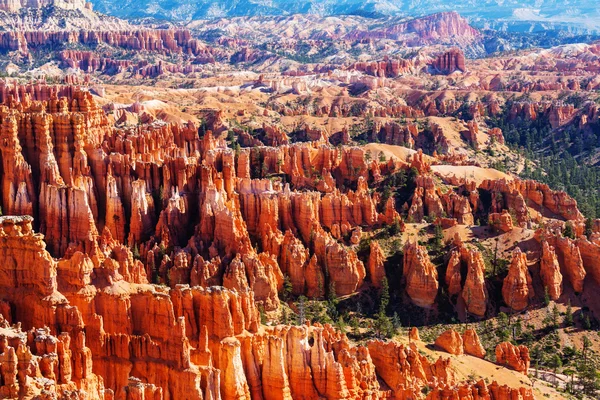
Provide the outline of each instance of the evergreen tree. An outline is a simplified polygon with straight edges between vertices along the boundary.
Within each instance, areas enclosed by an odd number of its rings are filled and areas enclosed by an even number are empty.
[[[563,236],[567,238],[574,239],[575,239],[575,235],[572,224],[569,222],[567,222],[563,231]]]
[[[511,335],[510,326],[510,321],[507,314],[503,312],[500,312],[497,317],[496,335],[500,341],[504,342],[509,340]]]
[[[585,234],[589,239],[593,232],[593,225],[594,223],[592,219],[588,217],[585,222]]]
[[[401,321],[397,312],[394,312],[393,316],[392,317],[392,324],[394,328],[396,331],[401,328],[402,324],[401,325]]]
[[[588,315],[584,315],[582,318],[582,325],[583,329],[587,330],[591,329],[591,323],[590,319]]]
[[[554,369],[552,370],[556,373],[558,369],[562,368],[562,361],[560,356],[558,355],[560,354],[555,353],[552,357],[550,361],[550,366]]]
[[[267,322],[267,317],[265,312],[264,307],[261,303],[258,308],[259,308],[260,317],[260,321],[262,325],[265,325]]]
[[[353,316],[350,321],[350,327],[352,328],[352,332],[355,336],[359,336],[360,334],[360,325],[358,320],[359,319],[355,317],[357,316]]]
[[[383,313],[379,313],[376,319],[374,324],[377,336],[382,337],[391,338],[395,333],[393,325],[389,317]]]
[[[581,387],[581,391],[586,395],[595,398],[600,388],[600,378],[593,362],[589,362],[588,353],[592,345],[592,343],[587,336],[583,336],[583,346],[582,353],[583,357],[582,361],[578,364],[577,369],[579,373],[579,379],[578,383]]]
[[[550,299],[548,287],[544,287],[544,302],[545,306],[548,306],[550,303]]]
[[[336,325],[337,329],[341,331],[342,333],[346,333],[346,324],[344,320],[342,315],[341,314],[338,318],[337,322],[336,320]]]
[[[558,308],[556,304],[555,303],[552,309],[551,319],[552,327],[553,329],[557,329],[559,326],[559,318],[560,314]]]
[[[287,301],[291,298],[292,293],[293,289],[291,281],[289,276],[285,274],[284,279],[282,291],[282,300]]]
[[[337,320],[338,316],[339,316],[337,308],[339,301],[336,293],[335,286],[335,282],[332,280],[330,280],[327,296],[327,313],[333,321]]]
[[[137,243],[135,243],[133,248],[132,251],[133,258],[137,260],[140,260],[141,258],[139,250]]]
[[[380,298],[379,313],[387,314],[386,313],[386,311],[389,304],[390,299],[389,288],[387,277],[382,278],[382,286],[380,290]]]
[[[375,327],[377,335],[385,337],[391,337],[395,334],[395,330],[391,320],[386,314],[386,310],[390,300],[389,289],[387,278],[382,279],[382,287],[380,291],[380,300],[379,309],[375,323]]]
[[[583,338],[582,345],[583,349],[582,353],[583,357],[583,361],[587,366],[587,358],[588,352],[592,345],[592,343],[587,336],[584,336]]]
[[[564,320],[564,324],[568,327],[573,325],[573,316],[571,302],[569,298],[567,305],[566,312]]]
[[[597,396],[600,389],[600,381],[597,369],[592,365],[581,365],[578,369],[579,375],[578,385],[582,386],[581,387],[581,392],[586,395],[593,399],[599,398]]]

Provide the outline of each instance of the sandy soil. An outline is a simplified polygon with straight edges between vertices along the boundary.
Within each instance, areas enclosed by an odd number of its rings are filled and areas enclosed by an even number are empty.
[[[510,175],[491,168],[485,168],[474,166],[462,166],[440,165],[432,165],[432,171],[443,178],[449,178],[453,176],[466,178],[475,181],[478,185],[486,179],[500,179],[504,178],[510,180],[514,179]]]
[[[407,162],[412,155],[416,153],[416,151],[402,146],[393,145],[376,143],[370,143],[364,146],[365,150],[369,150],[371,153],[374,159],[378,158],[380,153],[383,153],[387,159],[393,157],[402,161]],[[434,159],[426,155],[425,158],[433,161]]]
[[[441,356],[445,358],[450,358],[458,380],[462,381],[472,379],[478,380],[487,378],[489,382],[496,381],[501,385],[507,385],[511,387],[533,387],[535,392],[536,398],[568,399],[548,384],[540,380],[533,380],[526,376],[504,367],[495,364],[489,361],[468,355],[455,356],[442,351],[439,351],[426,343],[420,341],[416,342],[418,349],[430,359],[435,360]],[[400,342],[408,343],[408,338],[405,336],[394,338]]]

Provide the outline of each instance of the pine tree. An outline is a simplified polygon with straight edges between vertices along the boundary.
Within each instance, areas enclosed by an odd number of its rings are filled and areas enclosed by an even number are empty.
[[[553,305],[551,317],[552,327],[553,329],[557,329],[559,326],[559,318],[560,314],[558,308],[556,304]]]
[[[386,314],[386,311],[389,304],[390,299],[389,288],[387,277],[382,278],[382,286],[380,292],[380,298],[379,313],[382,314]]]
[[[552,366],[555,373],[556,373],[558,369],[562,367],[562,361],[559,355],[555,353],[552,358],[551,361],[551,366]]]
[[[136,243],[133,248],[132,251],[133,258],[137,260],[140,260],[141,258],[139,250],[137,243]]]
[[[379,312],[377,318],[374,325],[375,325],[376,332],[378,336],[390,338],[394,335],[394,328],[392,323],[389,317],[383,313]]]
[[[291,281],[289,276],[285,274],[284,279],[282,291],[282,298],[284,301],[288,301],[291,297],[293,289]]]
[[[390,300],[388,279],[385,276],[382,281],[382,286],[380,292],[380,301],[379,308],[377,316],[375,323],[375,328],[379,336],[390,337],[394,335],[395,331],[393,324],[389,317],[387,316],[386,311]]]
[[[497,321],[496,336],[502,341],[508,341],[511,335],[510,332],[510,321],[507,314],[503,312],[500,312],[497,317]]]
[[[550,299],[548,287],[546,286],[544,289],[544,302],[545,306],[548,306],[550,303]]]
[[[267,323],[267,317],[263,306],[262,304],[257,308],[259,308],[260,318],[261,324],[264,325]]]
[[[337,295],[335,286],[335,282],[332,280],[330,280],[328,287],[327,300],[330,301],[334,302],[337,301]]]
[[[397,312],[394,312],[394,313],[392,317],[392,324],[395,330],[397,331],[402,326],[401,321]]]
[[[581,387],[581,391],[590,398],[597,398],[598,392],[600,389],[600,382],[597,369],[592,365],[582,365],[578,370],[579,374],[579,378],[578,383]]]
[[[355,317],[357,316],[353,316],[350,321],[350,327],[352,328],[352,332],[355,336],[359,336],[360,334],[360,325],[358,320],[359,319]]]
[[[336,323],[336,327],[343,333],[346,333],[346,324],[344,320],[342,315],[340,315]]]
[[[592,345],[592,343],[586,335],[585,337],[584,335],[582,344],[583,348],[582,354],[583,356],[583,361],[587,366],[587,353],[590,348]]]
[[[585,395],[595,398],[600,388],[600,379],[594,363],[589,362],[588,355],[589,350],[592,345],[592,343],[587,336],[583,336],[583,348],[582,350],[583,360],[576,366],[579,373],[579,378],[578,383]]]
[[[594,222],[593,222],[592,218],[587,218],[585,222],[585,234],[588,238],[592,235],[593,231],[593,226]]]
[[[587,330],[591,329],[591,323],[590,319],[588,315],[585,315],[582,319],[582,325],[585,330]]]
[[[565,316],[564,321],[565,326],[569,327],[573,325],[573,316],[571,302],[569,298],[567,305],[566,312]]]
[[[569,222],[567,222],[563,231],[563,236],[567,238],[575,239],[575,235],[572,224]]]

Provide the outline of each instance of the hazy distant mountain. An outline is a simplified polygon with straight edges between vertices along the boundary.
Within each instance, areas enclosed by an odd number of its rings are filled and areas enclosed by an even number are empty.
[[[295,13],[312,13],[322,15],[349,14],[376,15],[390,15],[399,14],[420,15],[443,11],[456,11],[473,19],[482,19],[505,23],[512,23],[522,21],[537,21],[537,29],[543,28],[545,24],[567,23],[580,25],[593,29],[600,29],[600,4],[595,0],[457,0],[452,1],[444,0],[118,0],[91,0],[98,11],[122,17],[153,17],[166,19],[187,20],[221,17],[267,15],[285,15]]]

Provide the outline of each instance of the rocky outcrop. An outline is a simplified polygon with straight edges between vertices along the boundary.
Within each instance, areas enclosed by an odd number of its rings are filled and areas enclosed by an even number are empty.
[[[50,394],[67,393],[72,397],[94,400],[103,400],[107,398],[112,398],[112,391],[104,388],[102,378],[92,372],[93,368],[92,355],[86,344],[86,334],[80,330],[72,333],[63,332],[56,336],[51,334],[48,328],[33,329],[28,332],[21,331],[20,327],[11,327],[0,314],[0,328],[2,332],[0,339],[0,397],[5,398],[15,398],[40,397]]]
[[[469,145],[473,147],[475,150],[479,150],[479,143],[478,139],[479,131],[479,127],[476,121],[469,121],[467,124],[467,131],[462,131],[461,134]]]
[[[385,77],[394,78],[399,76],[399,75],[411,72],[414,68],[413,63],[409,60],[399,59],[395,60],[385,59],[378,62],[358,62],[353,64],[350,68],[351,69],[359,71],[378,77]]]
[[[550,245],[546,240],[542,244],[542,256],[540,262],[540,276],[545,289],[552,300],[556,300],[561,296],[563,288],[562,283],[563,277],[560,270],[560,266],[558,260],[554,247]]]
[[[10,215],[33,215],[33,205],[36,199],[36,195],[33,184],[33,178],[31,168],[23,156],[21,147],[18,136],[18,123],[14,114],[10,113],[8,109],[4,108],[0,114],[1,121],[0,132],[0,151],[2,155],[3,172],[2,177],[2,202],[4,212]]]
[[[503,282],[502,290],[502,294],[505,304],[513,310],[520,311],[526,308],[535,295],[532,283],[532,279],[527,266],[527,257],[518,248],[513,252],[512,261],[508,269],[508,273]]]
[[[139,30],[94,31],[82,30],[44,31],[5,32],[0,35],[0,48],[10,51],[19,50],[26,53],[31,49],[49,47],[61,43],[67,43],[84,45],[101,43],[128,50],[157,52],[163,54],[188,54],[197,57],[205,57],[210,58],[211,52],[209,48],[197,39],[193,39],[190,31],[181,29],[141,29]]]
[[[583,261],[581,257],[581,253],[575,242],[568,238],[555,236],[553,242],[555,248],[561,257],[562,261],[562,269],[569,280],[575,292],[580,293],[583,291],[585,278],[587,273],[583,265]]]
[[[392,38],[394,34],[398,34],[402,32],[407,32],[416,33],[418,38],[416,42],[424,43],[437,39],[445,39],[455,36],[463,38],[466,41],[479,37],[480,33],[475,29],[468,25],[468,21],[455,12],[443,12],[420,18],[415,19],[402,24],[396,24],[386,30],[388,37]],[[378,29],[371,34],[379,34]]]
[[[577,202],[564,192],[551,190],[547,185],[531,180],[520,180],[516,179],[512,180],[500,179],[502,180],[484,180],[478,188],[494,193],[498,192],[502,193],[502,201],[492,205],[492,212],[501,212],[505,209],[515,212],[519,225],[528,220],[527,212],[527,207],[533,207],[541,210],[546,209],[555,214],[567,220],[580,220],[584,218],[577,208]]]
[[[453,329],[449,329],[440,335],[435,341],[435,346],[451,354],[456,355],[462,355],[464,351],[463,348],[463,340],[460,334]]]
[[[409,168],[408,164],[367,162],[363,147],[333,147],[321,142],[260,146],[234,151],[210,131],[204,133],[196,125],[141,121],[140,125],[114,124],[87,91],[71,87],[4,85],[1,90],[2,209],[25,215],[0,218],[0,311],[6,321],[19,324],[25,333],[1,323],[0,338],[10,329],[8,344],[0,339],[0,397],[41,388],[55,394],[70,392],[83,399],[196,398],[221,399],[383,399],[391,396],[418,397],[426,385],[435,393],[457,396],[464,390],[511,391],[493,384],[478,387],[457,381],[448,359],[429,360],[413,345],[376,341],[356,347],[338,329],[319,325],[261,325],[261,319],[276,316],[285,282],[290,281],[293,295],[320,298],[334,290],[339,297],[357,293],[368,276],[375,287],[385,278],[383,249],[372,240],[367,268],[359,258],[361,241],[374,230],[401,221],[392,196],[383,205],[382,196],[368,185],[396,168]],[[439,288],[437,272],[424,247],[409,242],[404,250],[403,279],[408,296],[420,307],[433,306]],[[486,297],[480,253],[456,245],[459,269],[449,276],[473,314],[485,315]],[[430,176],[418,177],[427,213],[440,215],[447,212],[466,224],[477,204],[477,188],[464,185],[446,196],[436,189]],[[432,160],[417,152],[409,164],[425,174]],[[209,124],[222,130],[218,114]],[[467,277],[460,276],[464,263],[470,268]],[[273,131],[273,141],[286,139]],[[470,338],[469,346],[476,348],[476,339]]]
[[[406,285],[406,292],[412,301],[417,305],[421,307],[430,307],[434,304],[438,289],[438,279],[437,270],[431,262],[427,251],[424,247],[409,241],[404,248],[403,274]]]
[[[462,51],[458,49],[454,48],[438,56],[437,57],[432,64],[431,67],[436,73],[450,74],[456,71],[466,72],[465,61],[465,57]]]
[[[476,357],[481,358],[485,357],[486,352],[481,343],[479,337],[477,333],[474,329],[468,329],[464,331],[462,338],[463,340],[464,353]]]
[[[419,386],[426,382],[438,382],[436,386],[441,384],[452,385],[455,383],[455,377],[450,368],[450,360],[440,358],[435,362],[429,361],[425,356],[420,354],[415,344],[407,346],[394,342],[372,341],[368,343],[368,347],[376,372],[391,390],[394,397],[402,397],[414,393],[414,388]],[[396,367],[389,368],[392,365]]]
[[[341,295],[347,295],[356,291],[363,281],[366,275],[366,271],[362,262],[358,258],[354,251],[348,250],[323,232],[317,232],[315,236],[314,245],[314,251],[317,259],[322,260],[323,266],[332,282],[329,284],[335,287],[336,294]]]
[[[460,295],[465,304],[467,312],[478,317],[484,317],[486,312],[488,296],[486,286],[484,273],[485,271],[485,262],[480,251],[474,248],[467,247],[462,241],[459,235],[456,235],[454,239],[446,269],[445,281],[449,296],[455,296]],[[466,270],[466,276],[463,275]]]
[[[493,398],[514,398],[520,398],[533,399],[533,394],[531,388],[512,389],[506,386],[501,386],[494,382],[486,386],[483,380],[473,384],[456,384],[456,377],[452,372],[450,359],[440,358],[434,362],[430,361],[427,357],[421,354],[414,343],[407,346],[394,342],[370,341],[368,345],[369,352],[377,373],[390,389],[394,398],[408,398],[417,397],[415,388],[425,384],[431,388],[430,395],[434,398],[442,398],[446,396],[459,398],[464,393],[477,393],[483,398],[494,396]],[[391,364],[394,368],[388,368]]]
[[[409,339],[414,341],[418,341],[422,340],[420,338],[419,331],[417,327],[412,327],[409,332]]]
[[[449,261],[447,266],[445,278],[445,282],[448,288],[449,295],[453,296],[459,294],[462,288],[461,285],[462,284],[461,267],[462,262],[461,258],[461,254],[460,250],[452,250]]]
[[[508,211],[509,210],[503,210],[502,213],[490,213],[488,220],[488,224],[494,228],[502,232],[510,232],[514,228],[513,223],[512,217]]]
[[[549,122],[552,128],[555,129],[565,124],[572,118],[575,113],[575,107],[571,104],[567,105],[557,104],[553,104],[549,112]]]
[[[460,193],[468,193],[468,197],[462,195],[452,190],[443,193],[435,184],[432,175],[420,175],[416,180],[417,186],[413,194],[411,204],[408,210],[408,220],[414,222],[421,222],[426,215],[432,218],[442,218],[446,216],[454,218],[458,224],[472,225],[474,222],[473,207],[477,205],[477,197],[476,190],[470,190],[466,189]]]
[[[580,236],[576,241],[586,273],[590,275],[595,282],[600,282],[600,265],[597,261],[600,254],[600,242],[598,239],[597,234],[592,234],[588,241],[585,236]]]
[[[499,128],[493,128],[488,130],[488,134],[491,140],[503,145],[505,144],[505,141],[502,130]]]
[[[375,288],[380,288],[383,280],[386,276],[384,264],[385,258],[383,251],[377,241],[371,241],[370,246],[370,250],[368,264],[368,269],[371,282]]]
[[[496,346],[495,352],[497,364],[506,366],[527,376],[530,363],[529,349],[525,345],[516,346],[508,342],[503,342]]]
[[[473,250],[467,250],[467,276],[462,291],[462,297],[464,301],[468,312],[478,317],[482,317],[485,316],[487,308],[487,300],[488,296],[486,287],[484,271],[485,271],[485,264],[480,252]]]

